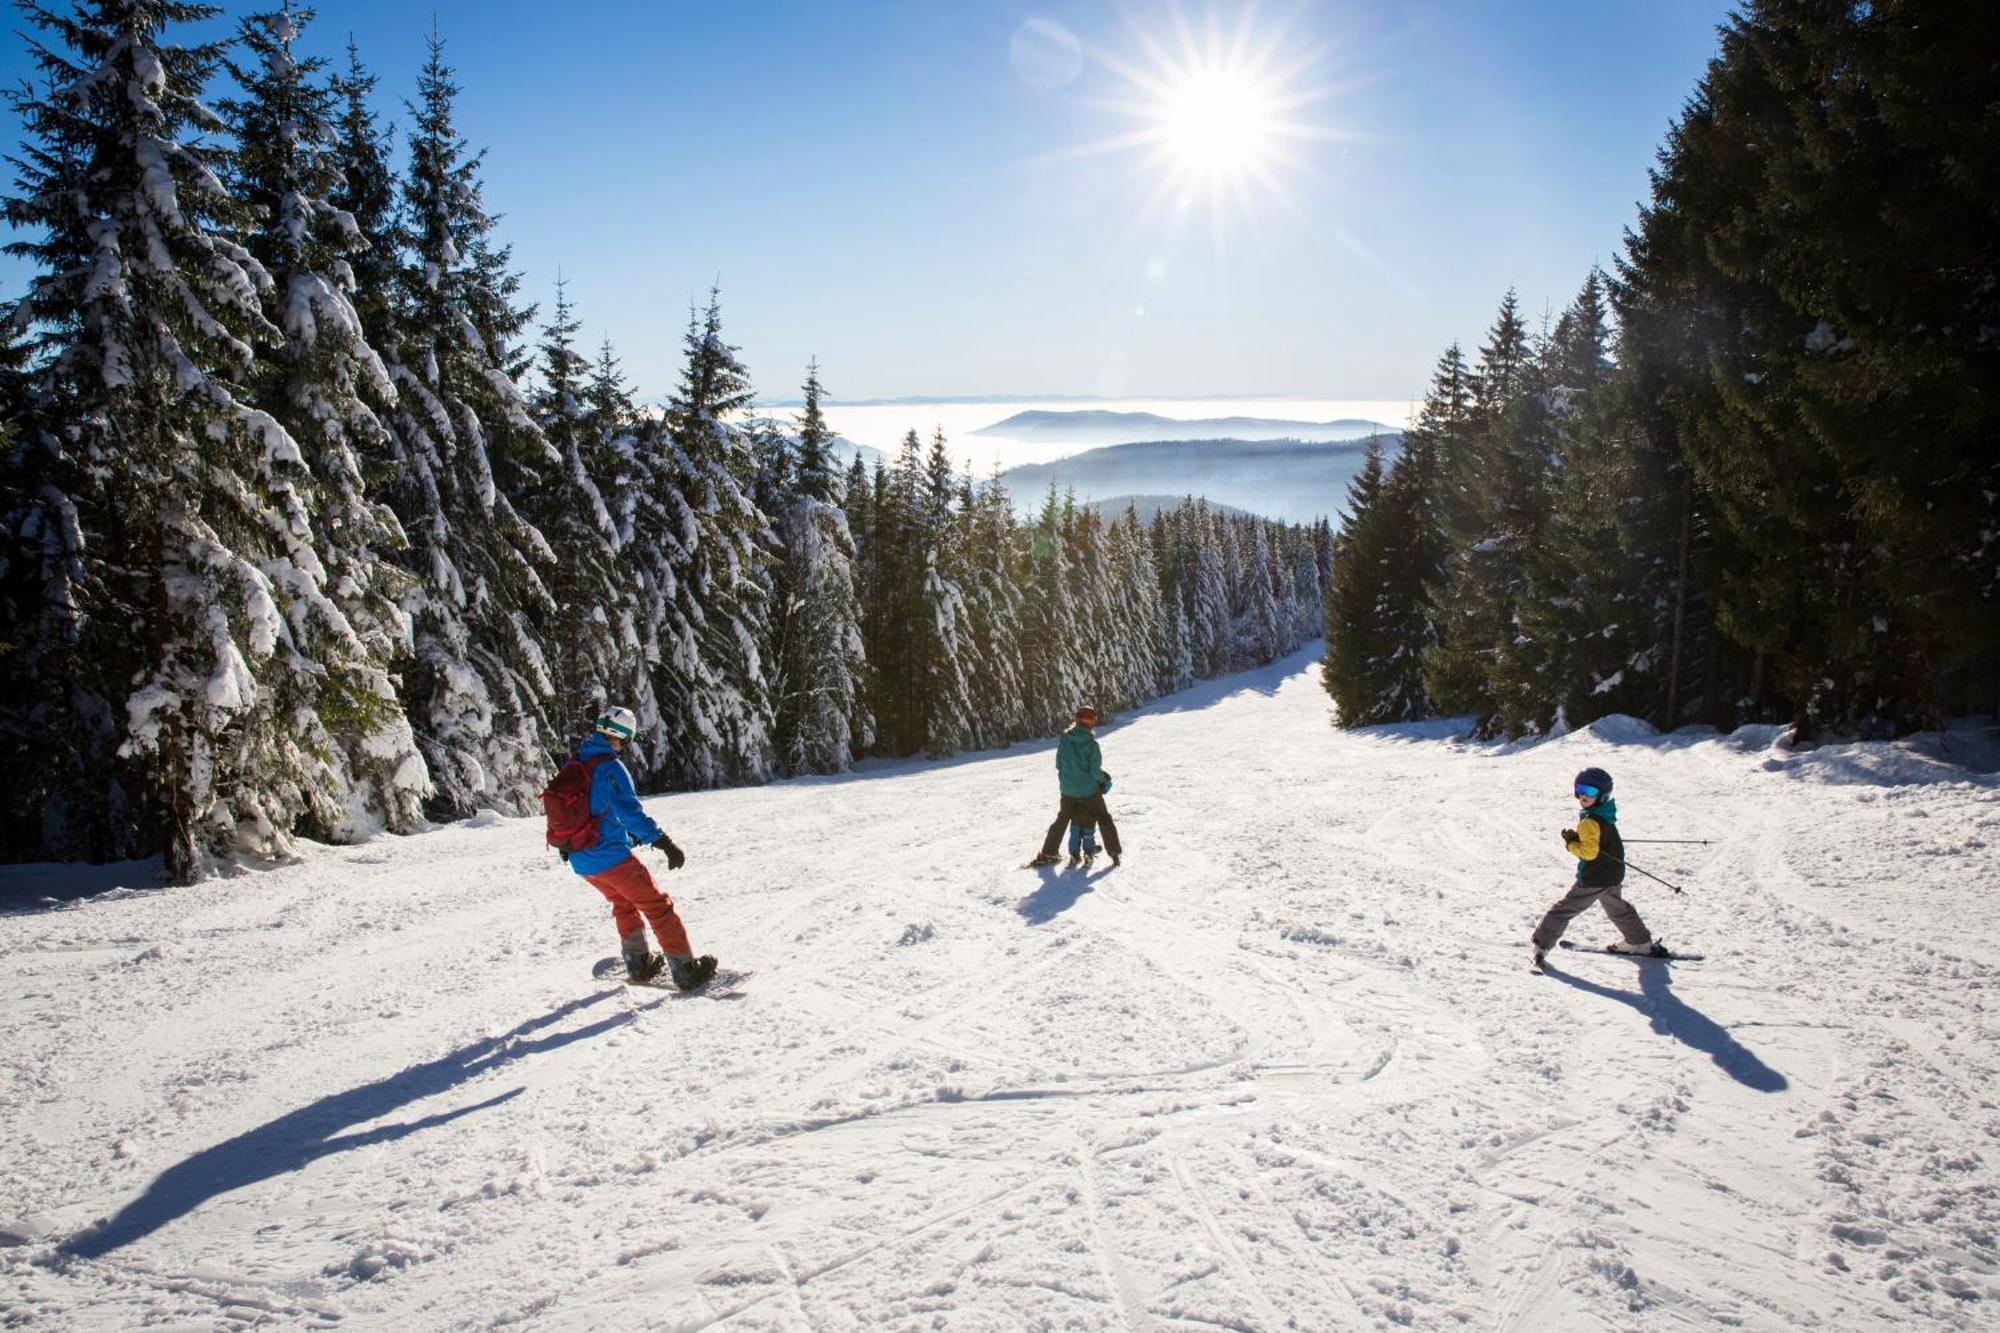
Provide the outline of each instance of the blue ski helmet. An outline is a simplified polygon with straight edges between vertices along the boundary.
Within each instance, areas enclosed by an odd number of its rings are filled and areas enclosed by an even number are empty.
[[[1608,799],[1612,796],[1613,779],[1607,771],[1597,767],[1589,767],[1579,772],[1573,780],[1577,795],[1593,795],[1600,799]]]

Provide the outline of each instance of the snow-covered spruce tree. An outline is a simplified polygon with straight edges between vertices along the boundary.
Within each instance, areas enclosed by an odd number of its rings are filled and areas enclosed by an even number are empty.
[[[65,444],[86,483],[75,496],[74,541],[94,575],[77,613],[82,653],[100,663],[128,765],[119,795],[149,846],[164,848],[168,876],[184,883],[199,873],[207,856],[241,846],[280,853],[299,818],[338,808],[339,779],[312,737],[253,723],[272,702],[312,698],[316,663],[292,626],[313,621],[330,641],[354,635],[323,585],[311,527],[313,480],[294,441],[274,417],[244,402],[244,385],[255,373],[254,344],[280,341],[262,309],[272,278],[236,238],[252,220],[211,169],[194,137],[220,123],[197,99],[223,54],[218,42],[186,47],[164,40],[170,26],[213,17],[212,7],[153,0],[95,0],[67,17],[30,5],[29,20],[55,41],[35,49],[49,93],[22,106],[33,144],[6,219],[45,236],[24,249],[44,265],[28,296],[28,317],[43,331],[44,401],[61,406]]]
[[[1180,541],[1168,511],[1163,508],[1154,515],[1151,538],[1154,562],[1160,582],[1160,596],[1162,607],[1161,649],[1156,669],[1159,693],[1172,693],[1188,687],[1195,679],[1192,641],[1187,610],[1189,581],[1184,543]]]
[[[982,485],[970,487],[962,503],[960,519],[964,552],[964,589],[971,626],[971,668],[969,681],[973,734],[969,744],[976,748],[992,748],[1032,734],[1026,706],[1022,635],[1024,591],[1022,572],[1020,530],[996,465],[994,476]]]
[[[1112,525],[1108,537],[1111,588],[1110,599],[1119,623],[1116,660],[1113,665],[1115,703],[1107,706],[1128,706],[1150,699],[1159,692],[1158,664],[1164,649],[1161,591],[1148,534],[1140,525],[1136,507],[1129,505]]]
[[[666,768],[673,785],[692,788],[764,780],[771,770],[771,684],[762,650],[769,641],[767,593],[761,566],[768,559],[765,521],[749,497],[755,462],[745,432],[734,420],[752,400],[752,387],[736,349],[723,340],[718,292],[712,291],[706,310],[691,311],[682,378],[663,420],[662,482],[680,496],[684,519],[678,545],[665,572],[680,593],[685,621],[693,629],[695,664],[662,658],[656,668],[655,687],[670,736]]]
[[[626,760],[642,785],[657,780],[657,757],[665,753],[667,740],[648,656],[648,592],[628,549],[633,541],[638,500],[625,487],[634,474],[634,456],[644,429],[611,342],[606,338],[583,386],[582,450],[591,477],[614,520],[616,598],[604,608],[621,649],[613,700],[633,709],[640,725]]]
[[[920,560],[921,578],[915,627],[917,676],[915,683],[923,714],[922,743],[925,753],[934,757],[950,756],[969,745],[975,732],[969,681],[974,640],[962,591],[964,550],[954,539],[957,531],[952,502],[957,489],[941,428],[934,433],[921,478],[913,479],[918,488],[912,550]]]
[[[409,169],[403,183],[395,309],[382,351],[400,398],[391,422],[394,466],[383,491],[411,539],[405,562],[418,581],[405,600],[413,619],[415,660],[404,674],[403,699],[436,785],[435,811],[457,817],[487,806],[518,812],[530,808],[562,743],[546,712],[555,688],[546,635],[555,605],[547,584],[554,552],[515,503],[563,463],[536,426],[512,374],[510,343],[530,317],[510,304],[514,283],[481,201],[480,154],[469,154],[452,121],[456,87],[434,32],[411,114]]]
[[[1274,565],[1267,524],[1258,519],[1239,526],[1244,530],[1242,578],[1242,609],[1236,618],[1235,632],[1238,667],[1246,669],[1275,660],[1286,647],[1287,617],[1281,608],[1273,576]]]
[[[1023,665],[1027,690],[1028,722],[1034,734],[1045,734],[1060,727],[1080,703],[1086,702],[1090,684],[1079,671],[1077,645],[1081,634],[1072,592],[1074,572],[1063,533],[1063,505],[1052,482],[1030,534],[1028,597],[1024,610]]]
[[[1084,685],[1084,697],[1094,702],[1103,716],[1109,717],[1121,704],[1115,685],[1118,635],[1122,632],[1121,618],[1113,608],[1109,556],[1102,518],[1094,509],[1077,504],[1073,491],[1065,495],[1062,526],[1072,572],[1069,591],[1076,628],[1073,644],[1077,677]]]
[[[324,60],[296,58],[292,48],[311,13],[279,11],[244,19],[238,44],[248,58],[229,64],[241,94],[219,106],[234,143],[227,174],[236,194],[256,219],[244,243],[273,279],[272,300],[284,343],[262,358],[256,380],[256,399],[296,440],[312,476],[311,541],[320,580],[341,615],[329,619],[308,600],[292,597],[286,609],[295,645],[318,669],[289,675],[287,692],[267,691],[249,725],[307,741],[325,756],[341,794],[339,814],[317,810],[314,831],[343,841],[382,826],[404,833],[421,825],[430,776],[400,702],[392,666],[410,647],[409,621],[397,601],[413,581],[386,558],[407,543],[392,512],[367,494],[362,459],[386,454],[389,436],[381,420],[396,399],[384,365],[366,339],[352,300],[355,277],[348,258],[367,247],[351,216],[330,201],[343,182],[333,118],[334,93],[321,79]]]
[[[1208,678],[1227,673],[1233,666],[1233,619],[1230,602],[1230,572],[1221,524],[1203,499],[1183,505],[1177,513],[1186,547],[1188,589],[1186,600],[1195,673],[1198,678]]]
[[[369,101],[379,81],[363,67],[356,44],[349,38],[346,71],[333,77],[335,156],[341,169],[327,197],[328,203],[351,219],[355,243],[342,256],[353,276],[350,298],[362,322],[364,341],[378,349],[390,344],[393,312],[400,284],[396,178],[390,167],[391,134],[379,126]],[[373,460],[377,466],[387,466],[387,453]]]
[[[873,722],[867,706],[867,671],[855,570],[855,545],[839,500],[842,492],[830,452],[832,437],[821,406],[822,390],[816,361],[808,366],[789,496],[779,515],[779,596],[772,619],[776,681],[775,743],[780,770],[789,774],[842,772],[873,740]]]
[[[598,481],[616,478],[615,435],[608,433],[590,401],[591,365],[576,351],[577,322],[560,279],[553,314],[542,330],[539,389],[529,399],[530,414],[563,465],[542,472],[522,500],[523,511],[548,540],[556,558],[548,581],[554,600],[554,618],[547,627],[554,694],[547,711],[557,736],[573,744],[584,734],[590,721],[611,702],[632,708],[642,719],[651,712],[650,685],[619,567],[619,530]]]

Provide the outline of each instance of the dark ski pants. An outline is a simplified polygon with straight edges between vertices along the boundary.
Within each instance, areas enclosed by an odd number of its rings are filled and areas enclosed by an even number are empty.
[[[1622,897],[1621,886],[1593,886],[1579,883],[1573,885],[1566,896],[1550,907],[1532,937],[1534,946],[1545,951],[1554,948],[1572,919],[1586,910],[1594,902],[1601,904],[1605,913],[1629,944],[1642,945],[1650,941],[1651,935],[1636,910]]]
[[[1066,826],[1073,821],[1082,825],[1095,824],[1101,831],[1104,847],[1114,859],[1122,857],[1122,846],[1116,827],[1100,793],[1082,797],[1062,796],[1057,818],[1049,827],[1040,854],[1044,857],[1055,857]]]
[[[663,951],[671,958],[686,959],[693,953],[687,934],[670,898],[659,890],[646,866],[634,856],[603,871],[584,878],[611,903],[614,922],[621,937],[621,945],[631,943],[636,933],[639,949],[643,949],[643,921],[650,924]]]

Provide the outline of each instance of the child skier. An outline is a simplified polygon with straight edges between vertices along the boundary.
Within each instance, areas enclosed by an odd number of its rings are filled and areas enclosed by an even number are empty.
[[[1547,951],[1555,946],[1571,920],[1597,901],[1624,938],[1608,947],[1614,951],[1649,957],[1666,957],[1669,952],[1652,938],[1641,918],[1620,892],[1625,870],[1622,840],[1616,827],[1617,813],[1612,794],[1612,778],[1604,769],[1592,767],[1577,773],[1573,791],[1581,807],[1576,826],[1561,831],[1567,849],[1578,861],[1577,879],[1566,896],[1550,907],[1532,937],[1533,970],[1541,971]]]
[[[594,731],[577,750],[576,760],[589,768],[589,814],[597,822],[598,836],[594,845],[563,854],[567,864],[609,900],[629,978],[646,981],[668,966],[676,987],[688,991],[707,983],[717,967],[713,955],[696,957],[671,899],[659,890],[645,865],[632,855],[634,845],[649,844],[666,855],[670,871],[680,869],[686,856],[641,808],[633,781],[620,756],[637,731],[637,717],[626,707],[610,707],[594,722]],[[665,955],[650,950],[642,920],[650,925]]]
[[[1088,868],[1099,852],[1095,822],[1083,822],[1073,819],[1070,822],[1069,836],[1068,863],[1070,867],[1082,866]],[[1105,773],[1099,788],[1100,795],[1108,793],[1112,785],[1111,776]]]

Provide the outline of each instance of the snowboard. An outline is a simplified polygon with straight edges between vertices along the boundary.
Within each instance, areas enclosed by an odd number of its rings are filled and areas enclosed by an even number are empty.
[[[684,991],[674,985],[670,969],[665,968],[646,981],[630,981],[623,958],[618,955],[598,960],[592,967],[592,978],[601,981],[621,981],[628,985],[657,990],[674,997],[740,998],[742,986],[751,973],[719,966],[707,983],[692,990]]]

